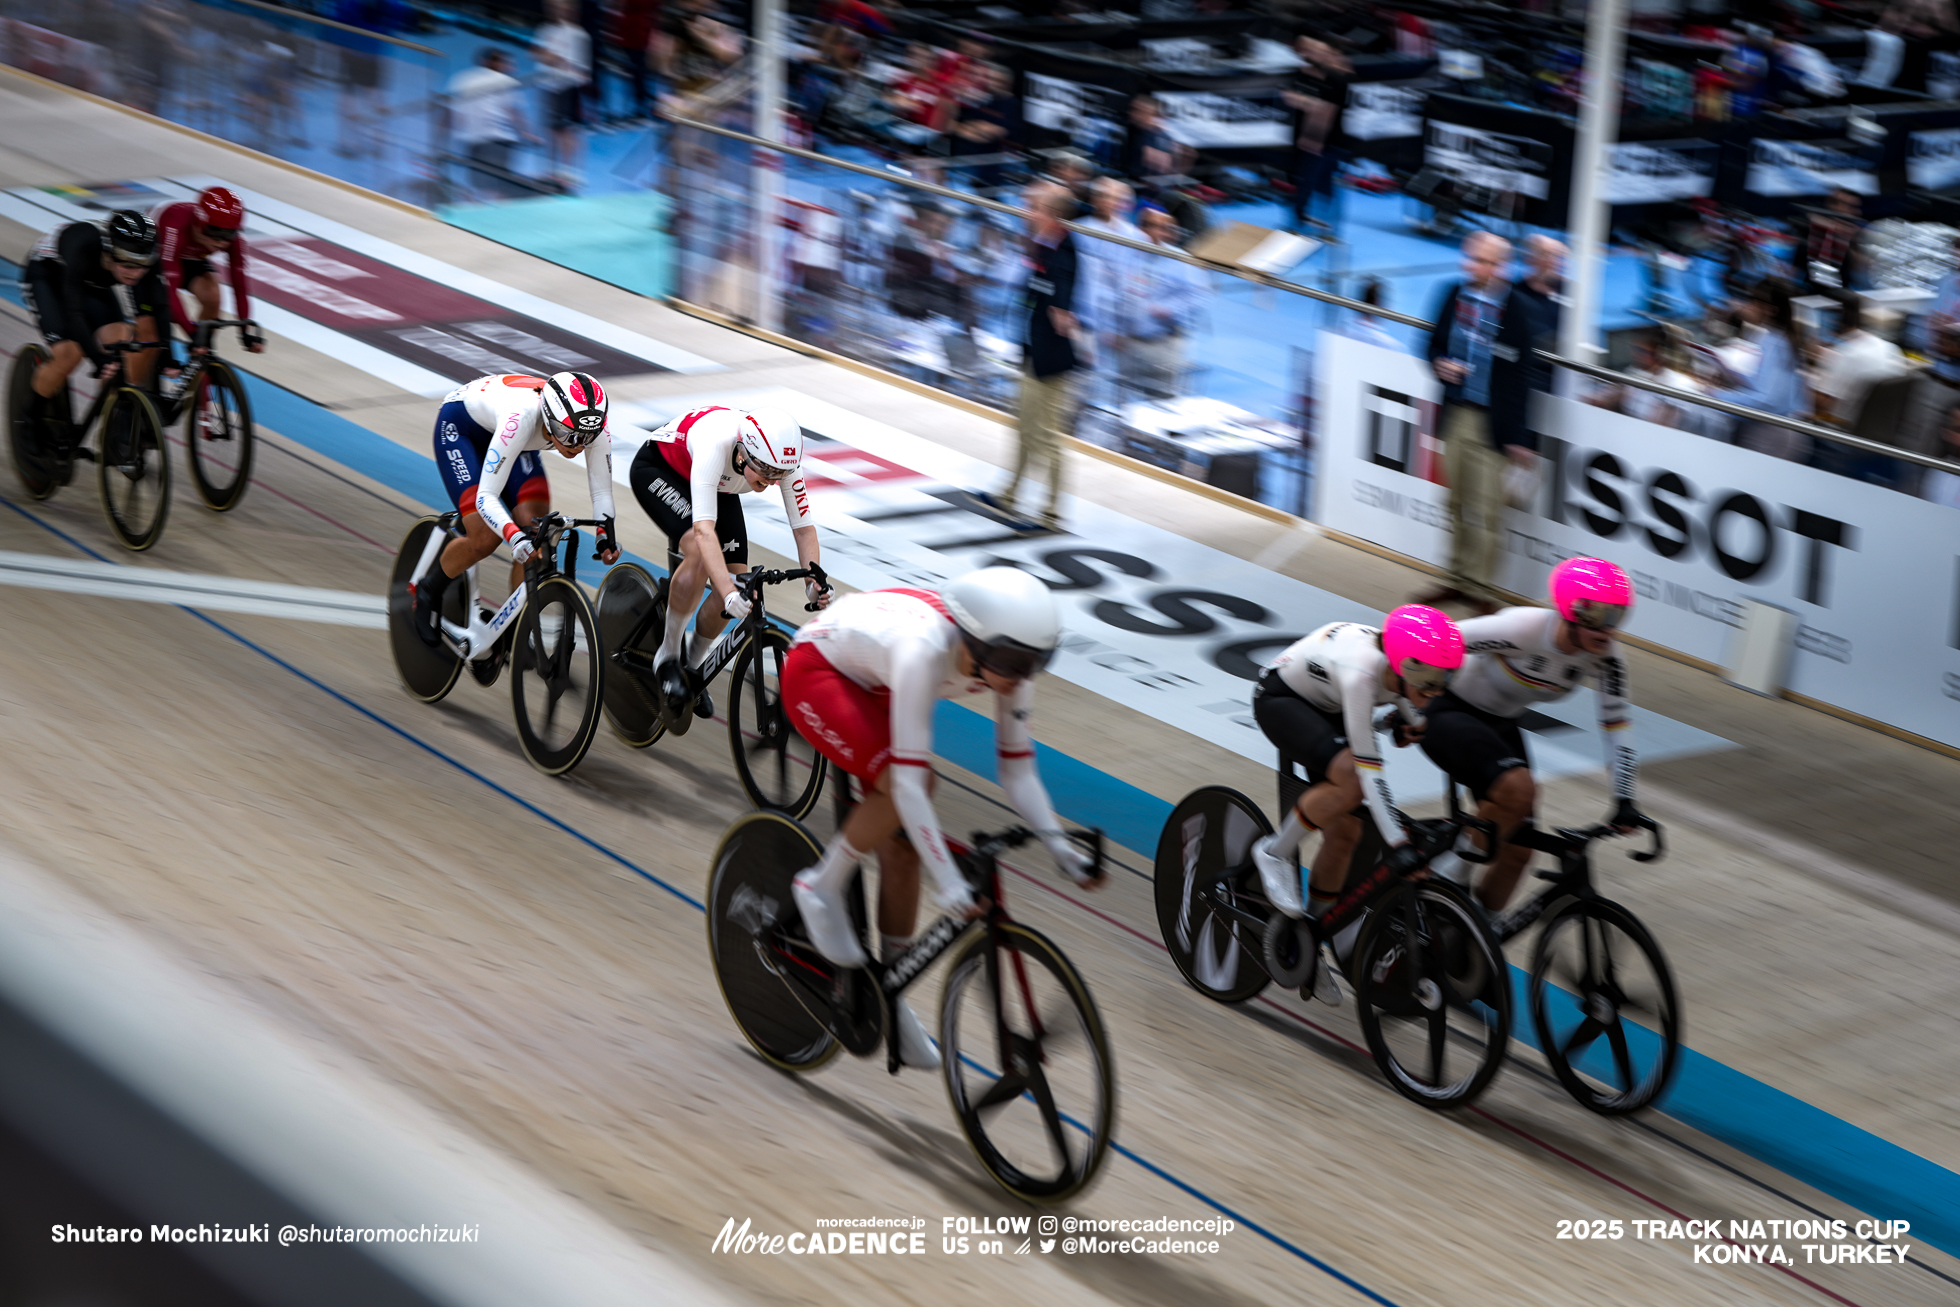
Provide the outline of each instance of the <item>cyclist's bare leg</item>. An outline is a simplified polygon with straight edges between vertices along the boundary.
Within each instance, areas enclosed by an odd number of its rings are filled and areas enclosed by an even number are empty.
[[[208,272],[193,279],[186,287],[197,301],[198,309],[197,318],[200,322],[217,320],[222,318],[220,290],[215,276]]]
[[[1327,780],[1308,789],[1297,802],[1301,817],[1322,832],[1322,842],[1314,857],[1310,878],[1310,891],[1317,896],[1335,896],[1343,889],[1351,860],[1362,833],[1361,819],[1354,811],[1365,802],[1351,752],[1343,749],[1328,767]]]
[[[80,342],[62,339],[50,348],[50,358],[37,367],[32,379],[32,388],[42,399],[50,399],[57,395],[71,374],[87,357]],[[105,333],[112,328],[103,328]]]
[[[878,912],[878,929],[882,939],[910,939],[915,932],[919,899],[920,858],[910,841],[899,833],[891,836],[879,847],[880,882]]]
[[[713,608],[714,630],[719,633],[721,620],[719,608],[713,605],[703,606],[701,600],[710,572],[704,556],[701,535],[693,529],[680,536],[681,561],[673,571],[668,591],[668,613],[663,642],[655,657],[655,666],[682,657],[684,632],[689,620],[699,608],[697,629],[705,630],[710,617],[709,608]],[[864,849],[869,846],[853,842],[853,847]]]
[[[1482,878],[1478,888],[1478,899],[1492,912],[1501,911],[1511,898],[1530,858],[1531,850],[1508,842],[1508,837],[1535,812],[1536,784],[1528,768],[1520,766],[1504,772],[1492,783],[1478,809],[1479,817],[1493,822],[1506,841]]]

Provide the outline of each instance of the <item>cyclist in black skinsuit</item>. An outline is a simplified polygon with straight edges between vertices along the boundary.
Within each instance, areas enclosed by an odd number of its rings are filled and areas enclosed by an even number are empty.
[[[132,209],[113,212],[106,222],[78,221],[54,230],[37,244],[23,269],[20,282],[27,302],[53,355],[35,371],[31,388],[43,404],[40,416],[66,420],[50,435],[65,439],[73,415],[53,409],[71,372],[86,358],[94,364],[96,378],[111,376],[121,362],[102,346],[133,338],[156,342],[167,313],[166,292],[157,267],[157,232],[150,218]],[[154,352],[134,354],[129,364],[131,378],[140,384],[147,383],[158,363]]]

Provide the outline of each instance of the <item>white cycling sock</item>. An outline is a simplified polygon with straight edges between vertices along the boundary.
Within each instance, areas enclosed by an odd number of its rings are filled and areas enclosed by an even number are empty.
[[[901,937],[885,935],[880,938],[880,962],[888,965],[906,952],[916,941],[916,936]]]
[[[1272,854],[1281,858],[1293,858],[1306,834],[1314,828],[1300,817],[1296,808],[1291,808],[1288,812],[1271,845]]]
[[[688,666],[692,669],[699,669],[715,641],[703,637],[698,631],[689,638],[686,660]]]
[[[686,628],[692,615],[692,611],[673,603],[670,598],[663,641],[653,660],[656,667],[681,657]]]
[[[864,856],[862,852],[852,847],[843,835],[839,834],[832,841],[810,875],[811,887],[826,893],[841,893],[848,885],[850,876],[856,869]]]

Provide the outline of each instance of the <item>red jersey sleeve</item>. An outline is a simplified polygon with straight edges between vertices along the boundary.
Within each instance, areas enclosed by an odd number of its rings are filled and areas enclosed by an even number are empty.
[[[187,256],[188,234],[193,214],[193,205],[187,202],[174,202],[160,207],[153,215],[158,231],[160,265],[171,316],[174,322],[188,334],[194,335],[195,325],[184,308],[180,293],[184,286],[182,260]]]

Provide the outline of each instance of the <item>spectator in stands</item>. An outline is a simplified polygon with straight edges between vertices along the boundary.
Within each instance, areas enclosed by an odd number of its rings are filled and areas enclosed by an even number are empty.
[[[1097,361],[1105,385],[1128,374],[1119,357],[1133,328],[1133,314],[1143,290],[1144,264],[1150,257],[1128,246],[1092,239],[1078,242],[1081,282],[1078,295],[1081,317],[1098,342]],[[1095,180],[1089,188],[1091,212],[1078,220],[1081,227],[1134,241],[1147,239],[1129,217],[1135,206],[1134,191],[1122,181],[1107,177]]]
[[[974,317],[964,278],[957,265],[958,253],[946,240],[953,218],[952,210],[929,198],[914,204],[912,218],[892,245],[886,283],[890,307],[901,317],[919,321],[935,315],[956,321],[965,328],[974,325]]]
[[[995,63],[972,63],[964,85],[956,94],[946,134],[953,157],[1015,153],[1026,136],[1019,101],[1012,93],[1012,81],[1008,70]],[[1001,186],[1002,166],[997,161],[971,169],[972,184],[983,192]]]
[[[1585,398],[1587,402],[1657,425],[1700,433],[1701,427],[1695,416],[1704,410],[1634,386],[1613,384],[1600,387]],[[1687,391],[1703,390],[1698,381],[1686,371],[1679,341],[1670,334],[1661,337],[1643,336],[1633,341],[1631,362],[1625,370],[1628,375]]]
[[[1175,141],[1165,128],[1161,102],[1148,94],[1135,96],[1130,103],[1128,114],[1129,122],[1119,155],[1119,167],[1124,175],[1139,182],[1184,173],[1186,166],[1182,160],[1187,148]]]
[[[1077,220],[1091,213],[1090,192],[1095,176],[1095,169],[1087,158],[1071,150],[1056,150],[1049,155],[1038,181],[1051,182],[1064,188],[1074,198],[1075,208],[1066,216],[1069,221]]]
[[[1352,76],[1352,65],[1326,41],[1304,34],[1296,40],[1296,52],[1303,64],[1290,89],[1282,92],[1282,100],[1296,111],[1294,192],[1291,203],[1295,230],[1310,224],[1332,232],[1339,216],[1337,182],[1345,138],[1340,125]],[[1329,220],[1312,218],[1314,196],[1325,195]]]
[[[586,123],[584,93],[590,79],[591,41],[587,32],[573,21],[578,9],[573,0],[546,0],[544,12],[548,21],[535,31],[531,48],[539,66],[534,81],[543,98],[542,120],[549,130],[551,143],[551,175],[563,191],[570,192],[578,182],[576,129]]]
[[[1407,352],[1407,347],[1382,320],[1370,314],[1350,312],[1346,321],[1343,334],[1350,338],[1400,352]],[[1355,297],[1362,302],[1376,308],[1384,307],[1385,284],[1378,278],[1370,277],[1364,283]]]
[[[1045,463],[1048,477],[1048,507],[1038,520],[1045,529],[1060,530],[1059,504],[1063,485],[1064,440],[1071,433],[1078,402],[1077,375],[1090,360],[1076,311],[1080,286],[1077,240],[1064,224],[1075,211],[1076,200],[1066,187],[1042,181],[1028,188],[1022,203],[1027,212],[1029,270],[1023,297],[1026,308],[1023,373],[1019,398],[1017,451],[1011,479],[997,499],[982,495],[981,500],[1010,518],[1021,518],[1017,497],[1030,461]]]
[[[1924,471],[1919,490],[1920,497],[1949,507],[1960,508],[1960,474],[1929,468]],[[1941,442],[1934,452],[1940,457],[1952,462],[1960,462],[1960,402],[1944,412],[1941,430]]]
[[[1170,399],[1179,394],[1186,363],[1187,341],[1197,328],[1212,290],[1208,272],[1174,257],[1158,257],[1139,253],[1141,290],[1129,316],[1130,330],[1120,353],[1121,378],[1126,388],[1154,400]],[[1168,211],[1148,204],[1137,214],[1137,226],[1152,245],[1175,251],[1180,230]]]
[[[1553,388],[1553,365],[1538,357],[1538,351],[1555,351],[1564,307],[1564,268],[1567,250],[1562,242],[1543,234],[1534,234],[1525,240],[1525,275],[1516,285],[1513,293],[1528,316],[1530,350],[1523,361],[1528,390],[1549,393]]]
[[[479,54],[477,66],[458,73],[446,87],[451,137],[455,150],[468,160],[472,189],[493,197],[523,194],[531,190],[512,172],[513,152],[520,139],[537,141],[526,127],[517,102],[521,84],[512,74],[515,65],[509,53],[496,47],[485,47]]]
[[[1946,411],[1960,399],[1960,272],[1949,272],[1939,280],[1927,312],[1911,321],[1906,342],[1932,362],[1915,387],[1902,426],[1903,448],[1931,455],[1941,444]],[[1960,267],[1960,234],[1956,234],[1950,247],[1955,265]]]
[[[1434,604],[1460,600],[1480,612],[1494,611],[1499,603],[1494,579],[1504,511],[1506,465],[1536,465],[1535,439],[1526,423],[1527,381],[1524,364],[1532,324],[1501,275],[1510,262],[1511,244],[1493,233],[1473,232],[1462,245],[1464,279],[1449,289],[1437,311],[1426,354],[1444,390],[1440,428],[1449,483],[1452,550],[1447,584],[1419,601]]]
[[[1759,283],[1741,305],[1745,323],[1760,330],[1755,342],[1760,351],[1753,369],[1746,374],[1731,374],[1716,397],[1781,416],[1800,417],[1810,410],[1807,388],[1800,371],[1807,352],[1804,335],[1794,318],[1791,284],[1780,278],[1769,278]],[[1801,462],[1809,458],[1811,442],[1806,434],[1773,423],[1745,420],[1737,428],[1734,443],[1783,459]]]
[[[382,145],[380,126],[385,110],[382,102],[383,66],[383,43],[364,35],[341,33],[337,39],[341,52],[337,155],[357,157],[378,153]],[[366,33],[390,35],[405,24],[407,7],[398,0],[338,0],[329,15],[336,21]]]
[[[891,84],[886,96],[888,106],[895,117],[901,121],[922,126],[934,125],[944,87],[936,72],[937,56],[932,48],[922,43],[914,42],[907,47],[905,71]]]
[[[1838,292],[1839,334],[1814,387],[1817,417],[1853,431],[1868,392],[1875,383],[1903,375],[1909,367],[1898,347],[1864,329],[1862,300],[1856,293]]]
[[[743,46],[740,36],[711,12],[711,0],[675,0],[661,10],[659,31],[655,40],[656,66],[675,95],[696,96],[720,79],[741,58]]]
[[[1861,195],[1845,187],[1835,187],[1823,211],[1811,210],[1806,213],[1801,273],[1807,289],[1813,293],[1832,291],[1841,288],[1862,289],[1866,281],[1864,252],[1858,243],[1864,227]]]
[[[631,107],[631,123],[642,123],[652,119],[653,101],[649,80],[649,61],[651,57],[658,0],[613,0],[616,6],[610,31],[612,42],[625,66]]]

